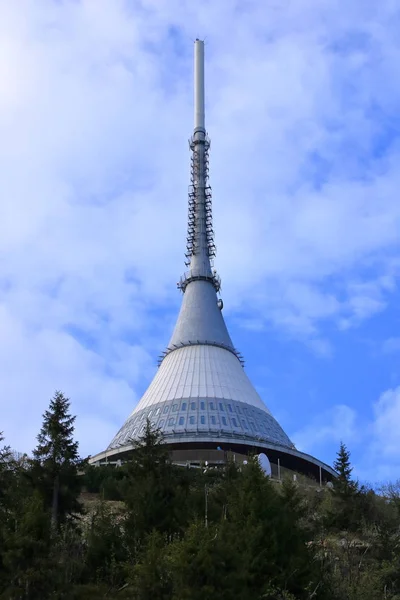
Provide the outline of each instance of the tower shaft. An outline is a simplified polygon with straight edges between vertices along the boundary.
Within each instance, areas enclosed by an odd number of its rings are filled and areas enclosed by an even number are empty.
[[[212,192],[209,183],[209,155],[210,141],[205,130],[205,97],[204,74],[204,42],[197,39],[195,43],[194,62],[194,128],[193,135],[189,141],[191,153],[191,182],[189,188],[188,219],[187,246],[185,265],[189,267],[189,271],[185,273],[179,285],[183,292],[190,281],[202,279],[211,281],[218,292],[220,285],[220,281],[213,269],[212,260],[215,255],[215,249],[212,219]]]

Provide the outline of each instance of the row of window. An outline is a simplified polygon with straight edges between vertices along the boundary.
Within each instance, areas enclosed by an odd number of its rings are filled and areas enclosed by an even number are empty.
[[[185,424],[185,417],[180,417],[176,419],[175,417],[171,417],[166,421],[162,418],[157,425],[157,427],[162,428],[166,425],[170,427],[171,426],[177,425],[181,426]],[[188,425],[196,425],[197,416],[189,416],[188,421]],[[202,414],[199,418],[199,422],[202,426],[206,424],[206,416]],[[217,425],[217,418],[214,416],[210,416],[210,425]],[[237,419],[233,417],[231,420],[232,425],[237,428],[240,427]],[[228,425],[226,417],[222,416],[221,418],[221,422],[223,426],[227,427]],[[244,420],[242,420],[243,429],[248,430],[249,428],[247,422]],[[255,433],[256,429],[254,423],[250,422],[250,427]],[[135,428],[131,435],[135,435],[137,428]],[[141,433],[144,430],[145,426],[143,425],[140,430]],[[152,426],[156,426],[156,422],[151,422]],[[265,425],[261,424],[262,428],[266,430]]]
[[[225,408],[224,404],[220,402],[218,403],[211,401],[209,403],[209,408],[211,411],[218,410],[218,407],[221,412],[225,412]],[[190,410],[195,411],[197,408],[197,403],[193,402],[187,403],[188,402],[183,402],[180,408],[181,412],[187,411],[188,407],[188,403],[190,406]],[[146,417],[150,418],[153,416],[159,416],[161,409],[159,406],[156,410],[150,410]],[[206,411],[206,401],[200,401],[200,410]],[[178,412],[179,406],[176,402],[171,408],[171,412]],[[234,411],[231,404],[228,402],[227,407],[228,412],[233,413]],[[166,405],[163,410],[163,414],[167,414],[170,410],[170,406]],[[236,404],[236,409],[237,413],[241,414],[241,408]],[[244,408],[243,410],[245,414],[248,409]],[[141,416],[144,418],[144,415]]]
[[[250,425],[251,432],[254,433],[261,430],[265,433],[271,435],[273,430],[273,435],[279,438],[281,437],[281,433],[277,427],[271,427],[266,423],[259,420],[257,428],[254,423],[250,421],[247,423],[245,419],[241,419],[241,422],[243,429],[248,431]],[[179,418],[171,417],[166,420],[162,418],[157,425],[160,429],[166,426],[170,427],[177,426],[185,426],[185,417],[181,416]],[[121,437],[119,440],[119,444],[126,442],[127,440],[143,433],[145,426],[144,424],[140,427],[135,427],[132,432],[128,430]],[[196,425],[196,421],[197,417],[194,415],[189,415],[188,420],[188,425]],[[231,423],[235,429],[240,427],[239,419],[232,417]],[[199,425],[206,425],[206,415],[200,415],[199,420]],[[211,425],[218,425],[216,416],[212,415],[209,418]],[[224,427],[228,427],[227,418],[223,416],[221,418],[221,425]],[[156,422],[152,421],[152,426],[156,426]]]
[[[196,416],[189,416],[188,422],[191,426],[196,424]],[[184,425],[185,421],[185,417],[179,417],[177,421],[177,425]],[[175,425],[175,419],[176,418],[172,417],[168,419],[168,426],[172,426]],[[203,414],[200,417],[200,424],[205,425],[206,423],[206,418]],[[212,425],[216,425],[217,421],[215,416],[211,416],[210,421]],[[223,425],[227,426],[227,421],[225,417],[222,417],[221,420]],[[238,427],[236,419],[232,419],[233,425],[236,427]],[[164,420],[161,420],[159,424],[161,428],[164,426]]]

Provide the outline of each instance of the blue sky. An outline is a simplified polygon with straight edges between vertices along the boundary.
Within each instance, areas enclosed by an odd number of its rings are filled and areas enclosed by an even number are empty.
[[[234,342],[246,359],[246,369],[267,405],[299,448],[332,463],[341,438],[351,450],[357,476],[374,483],[400,478],[400,327],[398,275],[400,265],[399,140],[399,12],[392,1],[304,0],[292,3],[167,0],[22,0],[17,3],[0,0],[0,181],[0,334],[1,428],[12,447],[27,452],[34,446],[42,415],[55,389],[61,389],[71,398],[82,455],[103,450],[147,387],[173,328],[181,298],[175,286],[183,270],[189,172],[188,138],[192,129],[192,59],[194,38],[206,38],[206,120],[212,142],[210,172],[213,189],[218,272],[221,276],[225,317]]]

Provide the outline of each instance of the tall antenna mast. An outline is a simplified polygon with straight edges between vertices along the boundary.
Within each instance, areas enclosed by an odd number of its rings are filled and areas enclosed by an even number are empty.
[[[194,60],[194,130],[195,134],[200,129],[205,135],[205,96],[204,73],[204,42],[196,39],[195,43]]]
[[[196,39],[194,55],[194,130],[193,135],[189,142],[191,153],[191,182],[189,188],[189,199],[187,243],[186,259],[185,264],[189,269],[180,280],[178,287],[184,292],[190,281],[202,279],[212,283],[217,292],[220,288],[220,279],[214,270],[212,261],[215,256],[216,251],[212,221],[212,191],[208,181],[209,177],[209,155],[210,141],[205,128],[205,97],[204,74],[204,41]]]

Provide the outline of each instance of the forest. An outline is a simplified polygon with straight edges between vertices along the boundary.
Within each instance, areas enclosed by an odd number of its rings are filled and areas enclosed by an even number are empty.
[[[94,467],[79,455],[78,442],[74,439],[75,417],[71,415],[69,399],[57,391],[44,415],[36,446],[30,456],[15,453],[6,444],[6,431],[0,437],[0,600],[93,599],[174,600],[400,600],[400,482],[388,483],[376,490],[353,479],[350,452],[343,443],[339,447],[334,467],[338,475],[330,489],[304,479],[275,481],[266,476],[255,455],[244,466],[229,462],[224,468],[185,468],[172,465],[161,434],[148,423],[130,459],[121,467],[108,466]]]

